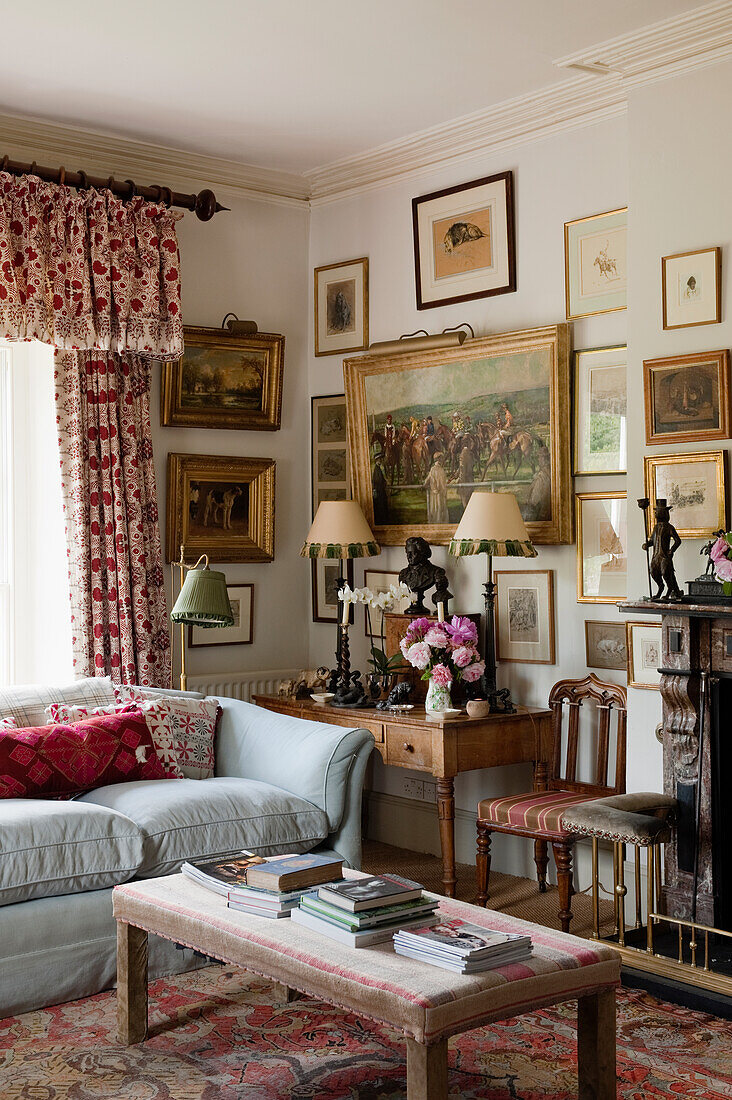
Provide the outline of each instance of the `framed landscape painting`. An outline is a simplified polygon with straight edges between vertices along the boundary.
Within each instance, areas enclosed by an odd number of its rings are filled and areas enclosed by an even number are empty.
[[[364,349],[368,347],[369,314],[368,259],[364,258],[318,267],[314,271],[314,325],[315,355],[320,356]]]
[[[576,494],[577,522],[577,600],[581,603],[614,603],[627,597],[627,500],[625,491]]]
[[[565,223],[565,298],[567,320],[625,309],[627,305],[627,207]]]
[[[419,310],[516,291],[513,189],[513,175],[509,171],[421,196],[412,200],[417,306]]]
[[[400,546],[409,535],[420,535],[432,544],[448,544],[475,488],[515,493],[531,539],[538,544],[571,543],[574,537],[571,487],[570,326],[562,324],[466,341],[462,346],[434,351],[364,356],[343,361],[354,499],[359,501],[379,543]]]
[[[253,584],[226,583],[227,590],[235,624],[229,627],[205,628],[189,625],[188,632],[188,648],[208,648],[212,647],[253,644]]]
[[[259,430],[278,430],[280,426],[285,337],[264,332],[242,337],[230,335],[227,330],[197,327],[184,327],[185,349],[181,359],[163,364],[161,396],[161,425],[166,426]]]
[[[644,384],[646,443],[651,444],[679,443],[729,439],[730,434],[730,350],[723,349],[715,352],[681,355],[644,361]]]
[[[627,458],[627,385],[626,375],[627,347],[623,346],[589,349],[575,352],[575,382],[574,389],[575,411],[575,475],[585,475],[626,472]]]
[[[719,323],[721,319],[721,247],[713,247],[662,257],[662,298],[664,330]]]
[[[496,585],[496,631],[498,660],[514,662],[554,664],[555,655],[553,572],[549,570],[501,570],[494,573]]]
[[[268,459],[169,453],[168,458],[166,548],[166,561],[178,561],[182,546],[186,559],[206,554],[212,562],[264,562],[274,560],[274,513],[275,461]]]
[[[586,620],[585,627],[586,663],[589,668],[596,668],[626,671],[627,663],[626,632],[626,621],[608,621]]]
[[[312,512],[314,516],[321,501],[345,500],[349,497],[348,448],[345,395],[339,395],[311,397]]]
[[[713,535],[721,528],[727,529],[725,452],[720,450],[649,456],[644,459],[646,494],[651,503],[651,516],[658,498],[665,498],[671,510],[671,521],[681,538],[701,538]]]

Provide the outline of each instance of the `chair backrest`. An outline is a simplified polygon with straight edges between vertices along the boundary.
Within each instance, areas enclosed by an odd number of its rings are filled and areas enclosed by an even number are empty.
[[[582,679],[566,679],[555,684],[550,693],[549,704],[553,714],[553,757],[550,763],[548,787],[552,790],[569,790],[600,797],[625,793],[626,769],[627,692],[623,686],[601,681],[593,673]],[[580,739],[580,708],[585,700],[593,700],[598,718],[594,783],[577,780],[578,751]],[[616,717],[616,752],[614,784],[609,784],[608,779],[611,732],[611,720],[614,713]],[[563,720],[566,714],[568,721],[566,744],[566,759],[562,762]]]

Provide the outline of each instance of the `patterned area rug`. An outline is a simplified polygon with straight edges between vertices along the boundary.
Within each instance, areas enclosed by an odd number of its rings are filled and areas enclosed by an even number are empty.
[[[229,967],[211,967],[151,984],[151,1037],[140,1047],[123,1048],[115,1043],[115,996],[113,992],[0,1021],[0,1095],[3,1100],[290,1100],[394,1100],[405,1097],[405,1047],[399,1033],[312,1000],[284,1004],[280,988]],[[691,1097],[707,1100],[732,1097],[732,1023],[655,1000],[646,993],[630,990],[619,993],[618,1034],[618,1097],[627,1100]],[[449,1053],[449,1096],[466,1100],[573,1100],[577,1096],[575,1007],[572,1003],[477,1030],[451,1041]]]

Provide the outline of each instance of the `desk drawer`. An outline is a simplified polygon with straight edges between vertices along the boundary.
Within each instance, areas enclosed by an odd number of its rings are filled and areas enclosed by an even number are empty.
[[[412,727],[401,727],[390,724],[386,729],[386,747],[387,751],[386,760],[387,764],[430,771],[432,767],[432,734],[430,730],[425,730]]]

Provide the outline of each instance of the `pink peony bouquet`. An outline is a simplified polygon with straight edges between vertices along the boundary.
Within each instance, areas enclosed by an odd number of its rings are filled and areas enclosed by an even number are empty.
[[[432,679],[437,686],[449,688],[454,681],[463,680],[470,683],[477,681],[483,674],[486,665],[479,655],[477,631],[474,623],[466,617],[454,616],[450,622],[434,622],[424,617],[412,620],[400,644],[401,652],[407,661],[422,672],[422,680]]]
[[[715,576],[723,585],[724,595],[732,595],[732,531],[725,534],[721,534],[712,545],[709,555],[713,564]]]

